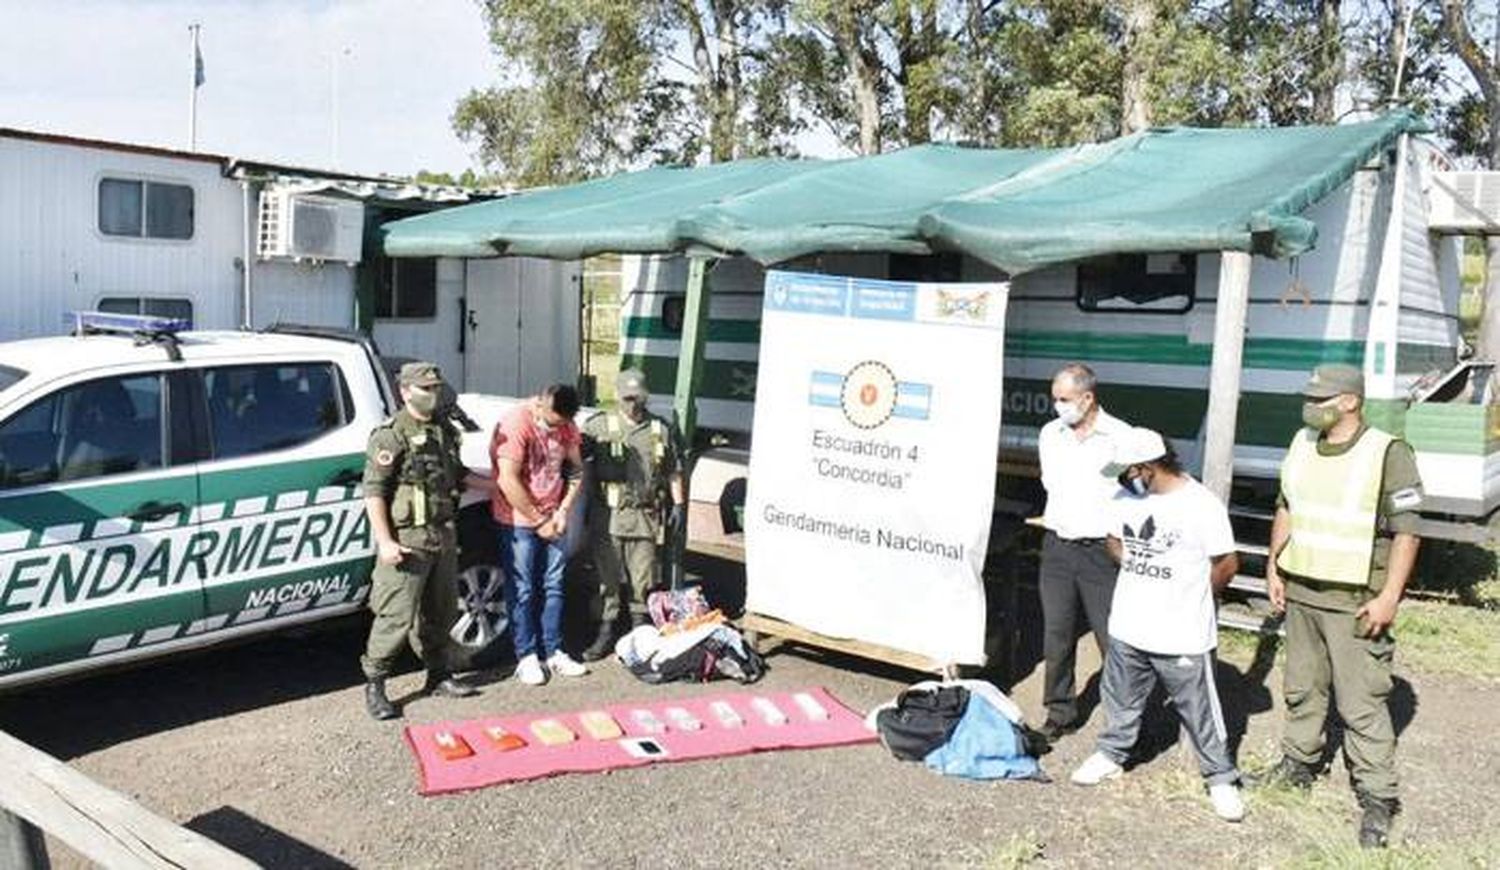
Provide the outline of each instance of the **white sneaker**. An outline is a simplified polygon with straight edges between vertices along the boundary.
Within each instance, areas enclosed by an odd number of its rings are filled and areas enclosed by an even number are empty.
[[[515,673],[516,678],[524,684],[534,686],[539,686],[545,683],[547,679],[547,675],[536,654],[531,654],[522,658],[518,664]]]
[[[1084,786],[1092,786],[1097,785],[1106,780],[1116,778],[1123,772],[1123,768],[1103,753],[1096,751],[1085,760],[1071,775],[1071,780],[1074,784]]]
[[[575,660],[562,650],[558,650],[546,662],[547,668],[554,673],[568,677],[580,677],[590,672],[587,666]]]
[[[1221,783],[1209,786],[1209,795],[1215,812],[1220,818],[1230,822],[1239,822],[1245,817],[1245,809],[1240,790],[1237,785],[1230,783]]]

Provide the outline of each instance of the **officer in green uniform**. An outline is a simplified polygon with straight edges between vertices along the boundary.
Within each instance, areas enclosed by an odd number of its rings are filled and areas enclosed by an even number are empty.
[[[583,433],[594,466],[590,479],[597,483],[591,501],[589,529],[592,550],[599,577],[603,613],[598,635],[582,655],[586,661],[595,661],[610,653],[624,612],[621,596],[628,596],[628,611],[632,625],[650,624],[645,597],[661,584],[658,575],[658,550],[668,535],[681,536],[686,521],[679,436],[671,425],[647,409],[649,392],[644,374],[636,369],[621,370],[616,381],[617,409],[595,415],[584,422]]]
[[[1406,443],[1366,424],[1362,415],[1364,380],[1359,368],[1333,364],[1318,366],[1304,389],[1303,428],[1293,440],[1281,470],[1281,492],[1273,524],[1267,571],[1268,592],[1274,609],[1285,612],[1286,649],[1285,682],[1286,717],[1282,759],[1267,779],[1301,788],[1309,787],[1319,770],[1326,743],[1325,723],[1331,696],[1345,725],[1343,752],[1363,812],[1359,832],[1362,847],[1385,847],[1393,817],[1399,810],[1395,764],[1396,738],[1388,705],[1394,642],[1390,630],[1420,545],[1415,529],[1424,493],[1412,450]]]
[[[457,540],[455,522],[460,493],[468,475],[459,457],[459,433],[450,423],[435,417],[444,383],[436,365],[415,361],[400,368],[399,382],[403,408],[371,433],[363,481],[366,508],[378,549],[369,602],[374,617],[361,666],[367,679],[366,706],[371,717],[382,720],[400,716],[385,692],[385,681],[408,641],[427,667],[427,680],[422,692],[462,698],[478,692],[451,677],[453,645],[449,632],[456,619]]]

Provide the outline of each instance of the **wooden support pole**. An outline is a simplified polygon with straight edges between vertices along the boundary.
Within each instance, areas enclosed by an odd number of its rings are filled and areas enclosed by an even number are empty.
[[[691,454],[696,426],[696,398],[702,377],[708,320],[710,287],[707,278],[707,260],[702,257],[690,257],[686,294],[686,305],[679,354],[674,397],[674,410],[684,444]]]
[[[691,504],[690,484],[695,455],[694,446],[697,418],[697,395],[701,385],[708,327],[710,285],[707,276],[707,260],[703,257],[690,257],[684,317],[674,394],[674,410],[685,454],[682,458],[683,472],[683,496]],[[672,589],[680,588],[685,578],[683,565],[687,548],[685,528],[683,534],[671,536],[669,543],[670,557],[668,563],[670,575],[666,580]]]
[[[1232,481],[1238,405],[1241,391],[1243,350],[1245,337],[1252,254],[1225,250],[1222,255],[1216,306],[1205,443],[1202,467],[1203,483],[1227,505]]]

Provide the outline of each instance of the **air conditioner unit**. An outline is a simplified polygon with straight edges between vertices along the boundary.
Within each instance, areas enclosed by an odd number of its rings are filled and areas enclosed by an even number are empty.
[[[1482,171],[1432,172],[1432,182],[1429,198],[1429,229],[1439,231],[1500,233],[1500,172]]]
[[[262,259],[283,259],[344,262],[351,265],[361,261],[364,224],[364,208],[362,202],[297,193],[287,190],[268,189],[261,193],[260,204],[258,256]]]

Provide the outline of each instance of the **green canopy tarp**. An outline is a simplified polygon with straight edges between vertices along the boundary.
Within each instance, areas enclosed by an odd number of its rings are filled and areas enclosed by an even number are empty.
[[[470,256],[520,255],[572,259],[603,253],[668,253],[698,250],[745,255],[767,265],[809,253],[842,251],[965,252],[1014,274],[1102,253],[1233,250],[1291,256],[1313,247],[1318,229],[1300,213],[1331,192],[1403,134],[1423,129],[1412,114],[1398,111],[1373,121],[1339,126],[1256,129],[1158,128],[1099,145],[1047,150],[990,150],[931,144],[873,157],[838,160],[746,160],[694,168],[655,168],[400,220],[385,226],[385,250],[389,256]]]

